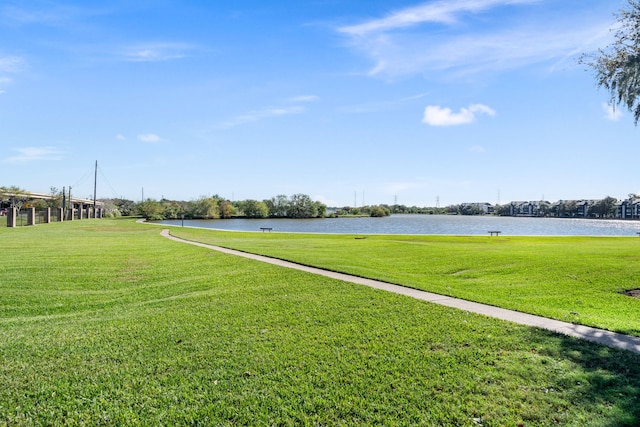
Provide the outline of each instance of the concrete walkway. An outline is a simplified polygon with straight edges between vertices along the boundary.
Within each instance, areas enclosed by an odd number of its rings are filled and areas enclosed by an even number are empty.
[[[560,321],[492,306],[441,295],[383,282],[301,265],[295,263],[207,244],[181,239],[170,235],[169,229],[164,229],[160,234],[172,240],[222,252],[284,267],[303,271],[343,281],[367,286],[427,301],[438,304],[488,316],[524,325],[536,327],[587,340],[611,347],[628,350],[640,354],[640,338]]]

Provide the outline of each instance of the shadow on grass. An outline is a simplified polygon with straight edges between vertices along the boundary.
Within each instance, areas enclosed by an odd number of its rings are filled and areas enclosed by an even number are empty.
[[[580,374],[574,373],[555,378],[555,390],[569,393],[572,404],[591,408],[591,413],[601,413],[603,417],[601,426],[606,427],[640,426],[640,355],[630,351],[617,349],[552,332],[543,332],[544,339],[540,339],[540,356],[546,356],[572,364],[579,369]],[[545,347],[544,340],[553,335],[560,340],[560,346],[553,348]],[[593,340],[599,340],[603,337],[597,336]]]

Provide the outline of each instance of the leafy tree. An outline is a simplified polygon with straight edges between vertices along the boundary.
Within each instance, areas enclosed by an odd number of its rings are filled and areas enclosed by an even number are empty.
[[[385,209],[384,207],[380,206],[372,206],[370,210],[370,216],[373,217],[380,217],[389,216],[391,213],[389,209]]]
[[[249,218],[266,218],[269,214],[269,210],[266,204],[263,202],[255,200],[245,200],[240,205],[242,210],[245,216]]]
[[[168,219],[177,219],[181,217],[183,210],[182,206],[176,201],[162,200],[161,202],[163,210],[162,213],[163,218]]]
[[[543,200],[541,200],[538,205],[538,210],[537,215],[540,216],[547,216],[550,210],[551,206],[552,205],[548,202]]]
[[[234,216],[235,214],[235,208],[232,203],[228,200],[220,200],[219,203],[220,218],[230,218]]]
[[[102,198],[98,200],[102,202],[105,210],[105,215],[114,217],[125,216],[130,216],[136,214],[137,210],[137,205],[134,201],[122,198]]]
[[[480,209],[477,205],[473,204],[462,204],[459,209],[459,213],[462,215],[477,215],[481,214],[481,210]]]
[[[408,213],[409,208],[406,207],[408,206],[395,204],[391,207],[391,212],[394,214],[404,214]]]
[[[147,199],[147,200],[139,203],[136,207],[137,212],[146,219],[151,220],[160,220],[164,219],[162,215],[163,208],[161,202],[151,199]]]
[[[609,93],[609,103],[614,106],[622,104],[633,113],[636,126],[640,120],[640,0],[628,0],[628,9],[620,11],[616,16],[619,25],[616,30],[612,44],[600,50],[594,55],[582,55],[580,62],[589,66],[594,69],[598,86],[605,88]]]
[[[312,199],[308,195],[304,194],[294,194],[290,199],[289,205],[287,211],[287,216],[290,218],[312,218],[317,216],[317,208]]]
[[[607,197],[594,203],[590,208],[590,213],[596,216],[601,218],[605,218],[613,216],[615,212],[617,203],[617,199],[607,196]]]
[[[278,195],[270,199],[264,201],[268,208],[270,217],[286,217],[289,206],[289,198],[285,195]]]
[[[50,198],[46,200],[46,207],[57,208],[62,207],[63,195],[61,190],[60,190],[56,187],[52,186],[51,188],[50,186]]]
[[[577,212],[577,203],[574,199],[569,201],[560,201],[552,206],[550,210],[556,217],[572,217],[576,216]]]
[[[41,210],[45,209],[50,206],[47,204],[48,201],[44,199],[32,199],[30,202],[30,206],[36,208],[37,210]]]
[[[511,213],[510,205],[498,205],[494,210],[495,213],[500,216],[509,216]]]
[[[11,186],[9,187],[0,187],[0,198],[3,199],[8,200],[10,204],[10,207],[13,207],[19,210],[22,209],[23,205],[29,200],[29,198],[24,190],[16,186]]]
[[[202,196],[198,200],[191,202],[188,209],[187,216],[193,218],[212,219],[220,217],[218,203],[218,199],[214,197],[210,197]]]
[[[317,213],[316,216],[319,217],[325,217],[326,215],[327,210],[327,206],[324,204],[318,201],[314,201]]]

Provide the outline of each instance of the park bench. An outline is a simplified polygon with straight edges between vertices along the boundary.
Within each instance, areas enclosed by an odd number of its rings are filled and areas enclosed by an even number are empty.
[[[487,232],[491,235],[489,236],[500,236],[498,235],[502,232],[500,231],[489,231]]]
[[[263,232],[269,231],[270,233],[272,230],[272,228],[270,227],[260,227],[260,228],[262,231]]]

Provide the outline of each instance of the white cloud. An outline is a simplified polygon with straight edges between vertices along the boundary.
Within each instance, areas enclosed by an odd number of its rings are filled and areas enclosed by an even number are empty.
[[[395,12],[384,18],[378,19],[374,19],[364,23],[340,28],[339,31],[349,34],[359,36],[364,36],[371,33],[388,31],[400,28],[405,28],[429,22],[450,24],[458,21],[458,15],[467,12],[477,13],[491,8],[497,6],[505,5],[535,3],[541,0],[447,0],[428,3],[418,6],[408,8]]]
[[[0,72],[11,73],[17,73],[23,70],[25,66],[25,62],[23,58],[15,56],[5,56],[0,58]]]
[[[156,143],[164,141],[161,137],[156,134],[152,133],[146,133],[148,134],[144,134],[138,135],[138,140],[143,142],[150,143]]]
[[[339,202],[335,200],[331,199],[328,198],[323,195],[316,195],[312,197],[312,200],[320,202],[329,207],[334,207],[339,206]]]
[[[43,160],[46,161],[56,161],[62,159],[62,152],[58,149],[54,147],[24,147],[22,148],[16,148],[12,150],[18,153],[18,155],[8,157],[2,161],[6,163],[24,163]]]
[[[487,71],[496,71],[516,68],[537,63],[551,62],[550,69],[556,68],[581,52],[585,52],[607,44],[610,39],[611,16],[587,19],[583,15],[579,21],[568,14],[545,12],[554,19],[534,19],[532,14],[521,14],[524,6],[544,2],[536,0],[449,0],[433,2],[400,10],[380,19],[375,19],[354,25],[341,27],[336,30],[348,37],[353,47],[374,62],[368,74],[395,77],[418,74],[428,75],[440,73],[447,78]],[[509,20],[494,18],[488,13],[493,9],[505,6],[521,6]],[[493,25],[478,25],[471,15],[484,12],[483,21],[490,21]]]
[[[319,97],[314,95],[301,95],[303,96],[298,96],[290,98],[286,101],[294,103],[312,102],[316,101],[320,98]]]
[[[473,145],[475,146],[470,147],[470,151],[476,153],[482,153],[486,152],[486,149],[484,147],[477,145]]]
[[[224,129],[233,127],[248,123],[255,122],[270,118],[279,117],[303,113],[306,110],[302,107],[298,106],[294,106],[290,107],[272,107],[261,110],[254,111],[241,115],[235,117],[219,125],[219,127]]]
[[[26,65],[25,61],[21,58],[16,56],[0,56],[0,73],[11,74],[15,74],[20,72],[24,69]],[[0,75],[0,85],[5,86],[11,84],[14,79],[5,75]],[[0,94],[5,92],[1,87],[0,89]]]
[[[455,113],[449,108],[434,105],[430,105],[425,108],[424,114],[422,122],[432,126],[452,126],[472,123],[475,121],[478,114],[486,114],[490,116],[495,116],[495,111],[486,105],[478,104],[474,104],[466,108],[461,108],[459,112]]]
[[[117,140],[121,141],[125,141],[127,138],[122,134],[117,134],[116,137]]]
[[[108,13],[108,9],[100,8],[88,8],[86,4],[77,7],[59,2],[32,2],[19,2],[24,4],[19,7],[10,5],[0,7],[0,16],[7,22],[19,25],[31,25],[68,26],[75,21],[101,15]]]
[[[123,54],[126,60],[134,62],[154,62],[185,58],[189,52],[195,49],[195,47],[191,45],[183,43],[166,42],[164,43],[160,42],[158,43],[150,43],[140,44],[128,47],[123,50]]]
[[[623,115],[620,109],[614,106],[607,103],[602,103],[601,105],[603,110],[605,113],[604,118],[611,121],[618,121],[622,116]]]

